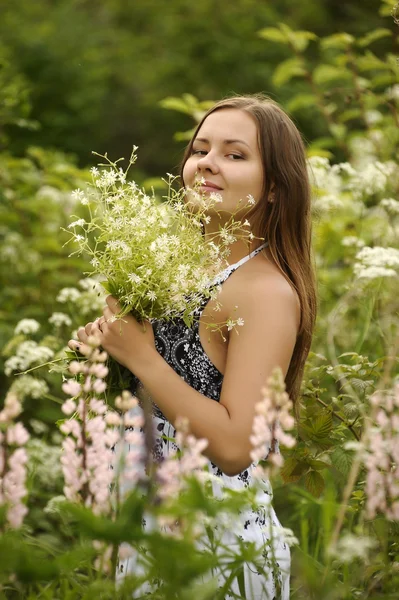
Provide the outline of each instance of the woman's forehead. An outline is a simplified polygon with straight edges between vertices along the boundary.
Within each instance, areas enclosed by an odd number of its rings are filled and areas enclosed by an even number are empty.
[[[224,108],[211,113],[205,120],[201,126],[195,139],[204,138],[209,140],[222,138],[227,140],[236,139],[241,139],[249,145],[257,145],[257,128],[256,123],[252,116],[246,112],[235,108]]]

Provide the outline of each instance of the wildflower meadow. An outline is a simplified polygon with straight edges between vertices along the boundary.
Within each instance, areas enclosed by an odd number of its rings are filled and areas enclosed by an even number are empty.
[[[305,134],[313,199],[313,247],[318,286],[318,319],[299,398],[295,409],[285,390],[282,374],[276,369],[262,388],[253,423],[251,457],[257,464],[255,486],[239,491],[224,488],[205,468],[207,439],[196,439],[183,419],[178,424],[172,455],[157,465],[152,452],[155,432],[146,426],[147,412],[129,391],[129,378],[121,371],[116,383],[110,377],[115,366],[92,335],[84,356],[70,351],[67,344],[79,327],[99,316],[109,291],[123,299],[126,310],[147,319],[186,308],[188,323],[195,312],[197,288],[203,291],[219,270],[221,257],[213,246],[203,247],[200,218],[184,215],[175,175],[146,173],[140,166],[141,147],[122,163],[84,138],[88,153],[102,150],[104,165],[82,164],[66,147],[32,143],[40,133],[35,114],[29,115],[30,88],[25,75],[15,70],[11,50],[0,44],[0,143],[0,338],[1,342],[0,459],[0,599],[56,600],[146,598],[155,600],[249,598],[242,590],[244,564],[275,574],[274,538],[283,536],[291,548],[291,600],[396,600],[399,596],[399,61],[399,12],[394,0],[385,0],[374,7],[382,26],[315,33],[283,20],[263,22],[250,34],[261,44],[273,67],[265,84],[300,127],[314,121],[318,134]],[[269,507],[259,502],[258,486],[269,478],[273,489],[271,501],[284,528],[270,532],[268,544],[260,551],[251,542],[223,543],[223,532],[233,530],[246,506],[267,516]],[[174,123],[175,143],[183,143],[212,101],[208,86],[163,95],[156,109]],[[233,221],[223,234],[226,244],[247,224]],[[16,146],[18,127],[24,130],[25,148]],[[69,110],[85,106],[76,95]],[[229,328],[245,327],[238,316]],[[115,90],[123,76],[115,69]],[[117,8],[110,2],[103,19]],[[43,46],[40,56],[43,70],[46,54]],[[272,441],[277,440],[281,453],[274,452]],[[150,87],[150,72],[141,80]]]

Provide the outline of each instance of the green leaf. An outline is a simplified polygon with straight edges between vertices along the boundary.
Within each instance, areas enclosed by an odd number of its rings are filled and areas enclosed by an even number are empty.
[[[370,79],[371,88],[385,88],[395,84],[397,80],[397,78],[394,73],[388,72],[383,72],[385,73],[380,73]]]
[[[268,27],[263,29],[258,32],[258,36],[269,41],[288,44],[289,42],[287,37],[280,29],[273,27]]]
[[[313,470],[318,471],[325,469],[330,467],[330,464],[324,461],[315,459],[310,459],[309,458],[308,463]]]
[[[363,37],[357,40],[357,44],[361,47],[365,47],[378,40],[385,37],[393,35],[389,29],[385,28],[379,28],[370,32]]]
[[[314,110],[314,106],[316,102],[316,96],[313,94],[298,94],[287,103],[286,107],[289,112],[294,112],[299,111],[303,109],[310,109]]]
[[[184,132],[176,132],[173,137],[175,141],[187,141],[191,140],[195,132],[196,127],[193,128]]]
[[[356,40],[353,36],[347,33],[344,32],[336,34],[323,38],[321,41],[321,47],[323,50],[332,49],[344,49],[352,44]]]
[[[304,68],[302,59],[295,57],[286,60],[279,64],[273,73],[272,80],[274,84],[279,87],[291,80],[295,76],[302,76],[307,72]]]
[[[324,490],[325,484],[323,477],[316,471],[309,471],[305,477],[305,486],[308,491],[315,497],[319,497]]]
[[[297,482],[300,478],[302,474],[301,470],[299,466],[301,463],[294,457],[290,457],[285,460],[283,467],[281,469],[280,474],[282,478],[285,483],[293,483]],[[294,472],[297,468],[299,471]]]
[[[331,431],[333,423],[332,415],[331,413],[327,413],[318,416],[312,424],[313,435],[319,438],[326,438]]]
[[[381,60],[370,51],[369,51],[363,56],[361,56],[356,59],[356,65],[360,71],[381,70],[391,70],[390,64]]]
[[[333,466],[341,473],[346,477],[349,473],[350,469],[352,465],[352,457],[350,453],[339,446],[337,446],[330,455]]]
[[[341,140],[345,138],[347,131],[347,129],[344,124],[340,123],[332,123],[329,128],[331,133],[333,134],[336,139]]]
[[[159,102],[161,107],[170,110],[174,110],[178,112],[181,112],[185,114],[192,115],[193,109],[191,102],[188,105],[187,101],[177,97],[167,97]]]
[[[318,36],[315,33],[307,31],[294,31],[284,23],[280,23],[280,28],[286,36],[290,43],[297,52],[301,52],[305,51],[308,45],[310,40],[316,40]]]
[[[339,114],[339,118],[340,122],[344,123],[353,119],[357,119],[361,117],[361,110],[358,108],[354,108],[352,109],[346,110]]]
[[[326,64],[321,64],[314,69],[313,74],[313,79],[317,85],[322,85],[336,81],[347,80],[352,78],[351,72],[346,69],[340,68],[332,65]]]

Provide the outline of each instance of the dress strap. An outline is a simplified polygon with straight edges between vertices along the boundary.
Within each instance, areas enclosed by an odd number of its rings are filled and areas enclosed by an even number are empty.
[[[229,276],[243,264],[258,254],[262,250],[269,245],[267,241],[257,248],[248,255],[243,257],[242,259],[232,265],[228,265],[225,269],[216,276],[212,282],[212,285],[222,284]]]

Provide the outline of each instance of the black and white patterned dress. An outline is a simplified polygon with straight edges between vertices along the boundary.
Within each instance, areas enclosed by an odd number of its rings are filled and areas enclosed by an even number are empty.
[[[269,540],[268,531],[273,525],[274,537],[274,555],[278,564],[277,577],[281,593],[277,594],[275,581],[276,569],[273,576],[268,567],[270,556],[265,552],[263,571],[255,570],[251,565],[245,565],[244,572],[245,589],[247,600],[289,600],[290,550],[283,537],[276,536],[276,532],[281,526],[271,505],[272,493],[269,481],[264,480],[258,498],[263,509],[256,512],[249,509],[237,516],[234,530],[223,534],[223,543],[230,546],[237,544],[237,537],[245,541],[251,541],[263,546]],[[199,334],[199,319],[208,301],[204,299],[202,306],[198,310],[193,324],[189,329],[181,318],[170,321],[156,320],[152,321],[157,351],[164,359],[192,388],[211,399],[219,402],[223,381],[223,375],[210,360],[202,345]],[[160,460],[168,455],[171,448],[177,448],[172,441],[177,432],[158,407],[154,403],[153,410],[154,428],[156,432],[154,454],[156,459]],[[208,468],[220,481],[221,485],[214,483],[214,494],[220,495],[222,487],[228,487],[236,491],[251,485],[251,475],[254,465],[233,477],[227,476],[209,460]],[[214,279],[213,285],[222,285],[225,280],[243,264],[261,251],[268,244],[264,244],[238,262],[229,266]],[[120,574],[134,571],[136,561],[132,558],[120,562]],[[132,392],[136,393],[140,383],[135,377]],[[234,598],[240,598],[238,582],[236,582]],[[221,585],[224,581],[223,577],[219,576]]]

